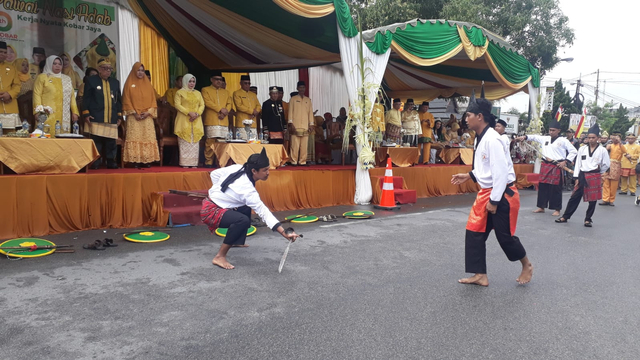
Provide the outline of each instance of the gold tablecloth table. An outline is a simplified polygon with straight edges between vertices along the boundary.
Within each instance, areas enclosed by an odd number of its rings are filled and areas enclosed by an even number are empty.
[[[92,139],[53,139],[0,137],[0,162],[18,174],[39,173],[57,174],[64,173],[76,173],[99,157],[99,153]]]
[[[386,159],[388,154],[391,157],[392,163],[399,167],[408,167],[418,163],[420,155],[420,148],[416,147],[380,147],[376,149],[376,163],[380,166],[386,166]]]
[[[235,143],[214,143],[211,146],[218,160],[220,166],[223,167],[227,165],[230,160],[237,164],[244,164],[250,156],[255,153],[260,153],[264,147],[270,160],[270,168],[275,169],[285,164],[289,158],[284,146],[280,144],[257,144]]]
[[[453,163],[459,155],[462,164],[471,165],[473,162],[473,149],[467,148],[444,148],[440,154],[440,158],[442,159],[444,163],[449,164]]]

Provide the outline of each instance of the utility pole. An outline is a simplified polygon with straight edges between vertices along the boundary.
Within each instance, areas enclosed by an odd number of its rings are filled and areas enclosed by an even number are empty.
[[[598,106],[598,102],[599,86],[599,68],[597,71],[597,79],[595,91],[595,105]]]
[[[606,106],[606,80],[604,80],[603,91],[603,108],[605,104]]]

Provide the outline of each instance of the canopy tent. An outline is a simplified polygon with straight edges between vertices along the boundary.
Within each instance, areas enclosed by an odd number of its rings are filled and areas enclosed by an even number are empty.
[[[176,51],[193,73],[204,73],[209,69],[228,71],[268,71],[317,66],[341,61],[352,114],[366,114],[356,124],[357,150],[359,155],[359,165],[356,174],[356,204],[368,203],[372,195],[368,172],[371,154],[366,124],[377,89],[381,84],[391,96],[410,97],[421,100],[458,95],[470,95],[474,88],[478,91],[483,80],[488,99],[499,99],[528,88],[531,99],[538,97],[535,90],[539,85],[539,72],[500,37],[474,24],[442,20],[415,20],[367,31],[360,35],[354,24],[346,0],[210,0],[129,0],[132,10],[145,22],[155,27]],[[363,88],[364,98],[358,94]]]

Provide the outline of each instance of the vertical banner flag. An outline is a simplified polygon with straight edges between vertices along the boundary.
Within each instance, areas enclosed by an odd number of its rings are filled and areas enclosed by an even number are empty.
[[[0,7],[0,40],[7,42],[8,62],[21,58],[26,58],[30,64],[28,72],[33,79],[39,74],[39,63],[51,55],[59,55],[63,61],[63,73],[71,77],[75,89],[78,89],[88,67],[96,68],[99,58],[109,58],[116,70],[118,30],[115,8],[106,0],[83,1],[79,0],[5,0]]]
[[[578,126],[576,132],[576,137],[580,137],[584,129],[586,120],[587,120],[586,106],[584,107],[583,108],[583,113],[578,124]]]
[[[545,93],[545,98],[544,107],[543,111],[547,111],[551,112],[553,108],[554,95],[555,91],[554,87],[547,87]]]

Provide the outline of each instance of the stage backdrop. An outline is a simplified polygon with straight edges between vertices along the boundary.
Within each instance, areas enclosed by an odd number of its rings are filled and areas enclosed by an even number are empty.
[[[64,73],[81,82],[86,67],[95,67],[99,58],[106,57],[110,58],[114,66],[114,76],[115,76],[118,33],[118,29],[115,8],[107,4],[106,0],[89,1],[73,0],[6,0],[0,4],[0,39],[8,44],[8,62],[20,58],[27,58],[31,64],[30,71],[33,78],[37,75],[38,63],[47,56],[68,54],[70,62],[65,60]],[[33,54],[33,47],[44,48],[46,55]]]

